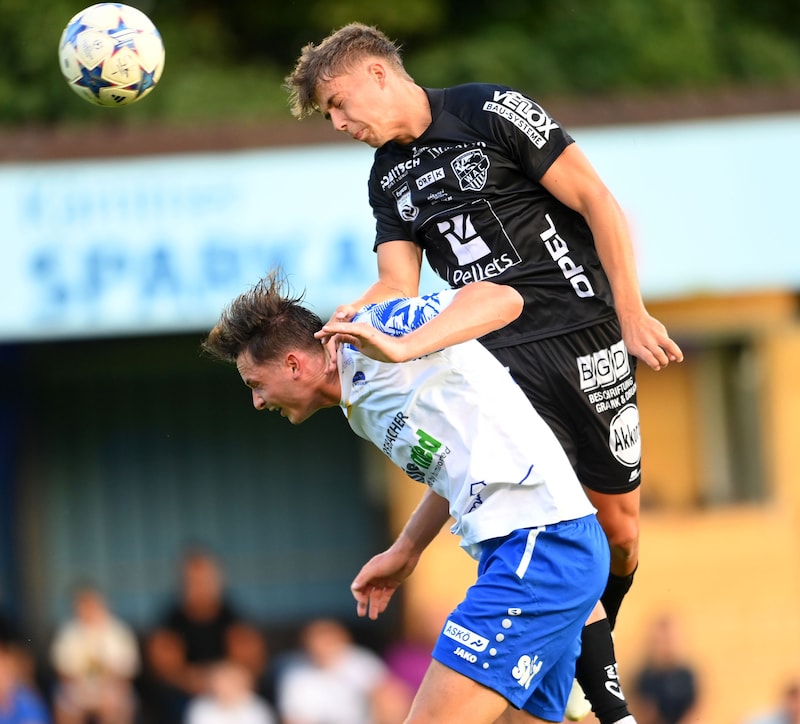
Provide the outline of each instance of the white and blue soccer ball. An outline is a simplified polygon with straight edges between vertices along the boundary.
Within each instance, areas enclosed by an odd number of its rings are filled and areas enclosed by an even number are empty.
[[[103,106],[120,106],[130,104],[148,95],[159,81],[164,68],[165,52],[161,37],[155,25],[142,11],[121,3],[107,2],[93,5],[76,14],[68,23],[61,36],[59,47],[59,59],[61,70],[70,88],[88,102]]]

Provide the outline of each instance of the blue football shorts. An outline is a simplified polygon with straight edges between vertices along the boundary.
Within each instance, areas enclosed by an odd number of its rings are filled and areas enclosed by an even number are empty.
[[[575,664],[581,648],[581,630],[606,586],[610,561],[607,540],[595,516],[591,515],[575,520],[529,529],[518,530],[507,536],[483,542],[477,580],[468,590],[465,598],[448,617],[432,653],[433,658],[442,664],[499,693],[514,706],[542,719],[561,722],[575,672]]]

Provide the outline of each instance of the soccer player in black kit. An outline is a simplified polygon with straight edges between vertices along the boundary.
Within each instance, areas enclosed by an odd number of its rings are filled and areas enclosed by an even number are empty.
[[[524,298],[524,310],[515,322],[480,339],[508,369],[558,437],[596,509],[611,549],[611,568],[607,588],[601,599],[608,618],[587,622],[576,677],[601,724],[631,721],[618,679],[611,631],[638,564],[640,456],[641,448],[635,377],[637,357],[656,371],[684,357],[661,323],[646,312],[639,287],[629,231],[621,208],[568,133],[529,96],[502,85],[475,83],[443,89],[428,89],[417,84],[404,69],[398,46],[376,28],[351,22],[316,45],[307,44],[286,83],[295,117],[321,112],[340,131],[376,149],[369,181],[369,199],[376,221],[375,247],[379,279],[358,299],[338,307],[331,320],[347,320],[365,303],[418,293],[423,253],[436,273],[454,288],[484,279],[513,286]],[[580,719],[581,691],[576,688],[576,702],[568,710],[568,718]]]

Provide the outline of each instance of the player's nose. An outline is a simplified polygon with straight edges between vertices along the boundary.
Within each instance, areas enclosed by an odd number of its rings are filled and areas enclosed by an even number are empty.
[[[256,410],[263,410],[266,406],[266,402],[256,390],[252,390],[252,403]]]
[[[347,125],[346,121],[345,116],[340,110],[336,109],[331,109],[329,112],[330,119],[333,126],[336,131],[346,132]]]

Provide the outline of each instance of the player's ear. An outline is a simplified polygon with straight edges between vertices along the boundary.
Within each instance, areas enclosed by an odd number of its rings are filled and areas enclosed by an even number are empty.
[[[296,376],[301,368],[301,359],[296,353],[292,352],[287,352],[285,359],[285,367],[291,372],[292,376]]]
[[[368,75],[378,83],[381,88],[384,86],[387,74],[386,68],[381,62],[373,61],[367,67]]]

